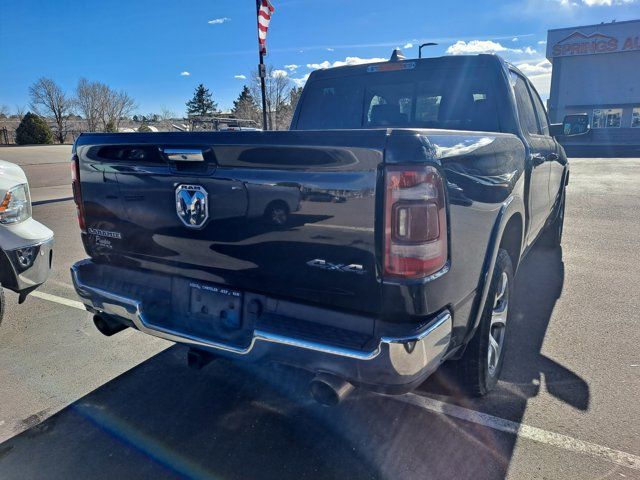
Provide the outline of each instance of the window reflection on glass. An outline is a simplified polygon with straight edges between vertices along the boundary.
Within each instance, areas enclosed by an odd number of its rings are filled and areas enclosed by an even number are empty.
[[[592,124],[594,129],[601,128],[621,128],[622,109],[593,109],[593,119]]]
[[[631,125],[632,128],[640,128],[640,107],[637,107],[633,109]]]
[[[407,83],[402,84],[387,84],[372,86],[367,89],[366,94],[367,116],[367,126],[375,126],[404,125],[409,123],[411,113],[413,97],[413,84]]]
[[[621,117],[622,113],[621,110],[619,111],[615,111],[609,112],[607,113],[606,122],[606,127],[609,128],[619,128],[621,125]]]
[[[421,122],[437,122],[440,104],[443,97],[438,95],[437,96],[426,94],[418,94],[416,100],[416,105],[415,120]]]

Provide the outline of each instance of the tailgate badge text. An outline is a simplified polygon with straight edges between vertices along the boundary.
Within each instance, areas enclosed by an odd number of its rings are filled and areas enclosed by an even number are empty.
[[[356,264],[342,264],[338,263],[336,264],[328,262],[323,259],[315,259],[308,262],[307,263],[309,266],[326,270],[338,272],[343,273],[349,273],[362,274],[366,273],[362,265]]]

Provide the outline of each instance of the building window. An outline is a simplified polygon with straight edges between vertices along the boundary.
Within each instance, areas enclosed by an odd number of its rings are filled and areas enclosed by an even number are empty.
[[[592,128],[596,129],[599,128],[621,128],[622,109],[593,109],[593,115]]]
[[[631,125],[632,128],[640,128],[640,107],[637,107],[633,109]]]

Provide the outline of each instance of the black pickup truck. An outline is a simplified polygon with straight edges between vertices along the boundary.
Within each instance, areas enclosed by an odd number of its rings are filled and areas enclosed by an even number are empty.
[[[552,246],[561,243],[568,165],[566,155],[554,136],[588,129],[581,117],[565,125],[549,125],[543,104],[527,77],[497,56],[483,55],[394,61],[316,71],[308,78],[289,132],[259,132],[82,134],[75,143],[72,160],[74,193],[87,259],[72,266],[74,285],[101,332],[110,335],[128,327],[189,346],[189,362],[199,366],[215,355],[283,363],[306,369],[315,375],[310,386],[312,396],[324,404],[336,403],[355,386],[388,393],[404,393],[418,386],[446,360],[456,360],[456,368],[469,394],[483,395],[495,386],[501,370],[515,275],[523,257],[539,237]]]

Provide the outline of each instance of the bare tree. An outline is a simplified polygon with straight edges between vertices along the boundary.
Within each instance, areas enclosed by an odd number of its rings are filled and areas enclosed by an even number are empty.
[[[4,105],[0,105],[0,118],[7,118],[9,115],[9,108],[8,106],[3,104]]]
[[[104,129],[110,123],[119,128],[122,120],[130,115],[135,110],[136,106],[135,102],[125,91],[115,91],[106,86],[107,91],[104,97],[105,101],[102,113],[102,122]]]
[[[176,113],[170,110],[165,106],[160,106],[159,122],[160,122],[162,129],[172,131],[172,119],[176,118]]]
[[[92,82],[83,78],[79,82],[76,91],[76,105],[86,119],[88,130],[92,132],[97,131],[100,126],[103,131],[111,130],[113,128],[118,129],[123,119],[131,115],[136,107],[135,101],[125,91],[115,91],[105,84],[98,82]]]
[[[87,124],[87,131],[92,132],[97,132],[101,115],[102,103],[101,98],[103,95],[101,84],[97,82],[91,82],[84,78],[80,78],[76,90],[76,96],[75,100],[76,106],[79,111],[84,118]]]
[[[17,118],[21,121],[25,115],[26,111],[26,107],[25,106],[17,105],[15,107],[15,114]]]
[[[269,118],[269,125],[272,130],[283,130],[289,128],[291,117],[290,101],[291,81],[284,70],[276,70],[271,65],[266,68],[266,87],[265,91],[266,95],[267,113]],[[252,82],[250,88],[252,96],[257,99],[261,99],[261,92],[260,79],[256,70],[251,75]],[[262,103],[258,102],[259,106]]]
[[[160,114],[159,116],[161,121],[165,122],[171,120],[177,116],[176,113],[170,110],[165,106],[160,105]]]
[[[60,86],[55,83],[52,79],[41,77],[29,89],[29,94],[31,98],[31,106],[34,111],[42,116],[48,116],[53,117],[55,124],[55,137],[60,144],[64,143],[67,133],[68,116],[73,112],[73,100],[67,96]]]

